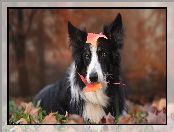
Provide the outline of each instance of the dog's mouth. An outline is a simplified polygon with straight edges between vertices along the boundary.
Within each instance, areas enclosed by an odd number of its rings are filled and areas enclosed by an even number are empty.
[[[83,92],[96,92],[98,90],[103,88],[103,87],[102,83],[98,82],[88,83],[86,78],[82,75],[78,73],[82,81],[85,85],[85,89],[84,87]]]
[[[78,73],[78,74],[80,77],[80,78],[85,85],[84,90],[83,88],[83,92],[96,92],[97,90],[105,88],[108,84],[117,85],[119,85],[125,87],[126,85],[123,81],[119,80],[111,83],[106,81],[100,82],[96,82],[90,83],[92,82],[89,83],[86,78],[82,75]]]

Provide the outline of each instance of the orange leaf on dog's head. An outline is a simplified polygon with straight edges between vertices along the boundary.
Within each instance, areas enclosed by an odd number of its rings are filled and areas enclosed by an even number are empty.
[[[96,47],[97,46],[97,42],[98,38],[102,37],[106,39],[108,38],[104,35],[100,33],[101,34],[89,33],[88,34],[86,43],[90,43],[92,46]]]

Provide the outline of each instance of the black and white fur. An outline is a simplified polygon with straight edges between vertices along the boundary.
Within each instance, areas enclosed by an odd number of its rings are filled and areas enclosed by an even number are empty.
[[[72,114],[78,114],[84,117],[85,120],[91,123],[93,122],[98,123],[102,118],[104,116],[110,112],[113,116],[117,116],[123,113],[125,109],[125,93],[123,85],[118,85],[112,84],[120,80],[120,55],[119,50],[123,45],[123,30],[122,19],[120,14],[118,14],[114,21],[109,25],[103,27],[103,33],[108,39],[100,37],[97,41],[97,47],[94,47],[87,43],[86,44],[87,36],[87,32],[78,29],[68,22],[68,29],[70,41],[72,48],[73,61],[69,69],[62,79],[57,82],[46,87],[40,91],[38,95],[34,99],[35,103],[40,100],[40,104],[43,109],[48,113],[57,111],[61,114],[65,114],[66,111]],[[81,92],[85,86],[78,74],[78,73],[82,75],[87,78],[88,83],[98,82],[102,84],[103,88],[98,90],[95,92]]]

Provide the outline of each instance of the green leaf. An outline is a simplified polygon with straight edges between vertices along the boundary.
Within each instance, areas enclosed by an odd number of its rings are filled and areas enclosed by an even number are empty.
[[[31,121],[29,113],[25,113],[21,116],[28,122],[26,123],[31,123]]]
[[[46,111],[41,109],[40,110],[38,114],[38,119],[41,123],[46,115]]]
[[[9,121],[11,125],[12,124],[16,124],[17,121],[22,118],[22,111],[20,110],[18,110],[14,112],[11,117]]]
[[[56,114],[56,119],[59,121],[66,120],[67,119],[64,115]]]
[[[14,100],[10,99],[9,104],[9,112],[13,112],[12,113],[16,111],[17,107],[16,108],[16,104]]]
[[[119,116],[117,114],[115,117],[115,123],[118,123],[119,120]]]

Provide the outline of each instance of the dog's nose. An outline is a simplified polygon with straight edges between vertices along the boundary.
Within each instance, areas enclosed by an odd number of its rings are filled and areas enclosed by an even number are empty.
[[[98,76],[96,72],[92,72],[89,77],[90,81],[93,83],[98,81]]]

